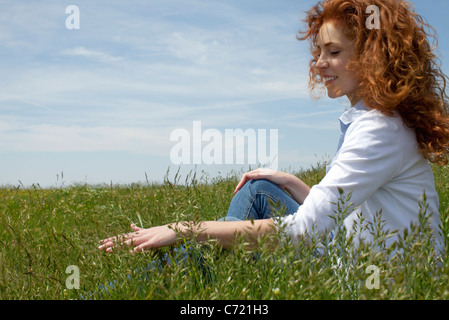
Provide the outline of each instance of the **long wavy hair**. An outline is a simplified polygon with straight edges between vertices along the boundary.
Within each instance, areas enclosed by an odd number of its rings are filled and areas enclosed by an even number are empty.
[[[415,12],[412,4],[401,0],[324,0],[315,5],[307,14],[305,20],[308,26],[307,31],[298,33],[297,38],[303,40],[309,39],[311,45],[310,78],[309,85],[312,92],[323,87],[323,80],[315,66],[318,60],[317,41],[319,30],[325,21],[334,20],[343,23],[345,35],[354,43],[355,55],[346,67],[353,73],[360,83],[357,93],[368,107],[379,110],[388,115],[398,112],[407,126],[415,130],[418,143],[419,152],[432,163],[443,165],[448,164],[449,142],[449,112],[448,97],[445,91],[447,77],[442,71],[435,50],[438,46],[438,41],[433,28],[419,15]],[[375,5],[379,10],[379,28],[368,27],[366,22],[372,16],[372,12],[366,9],[371,5]],[[434,43],[433,49],[430,42]]]

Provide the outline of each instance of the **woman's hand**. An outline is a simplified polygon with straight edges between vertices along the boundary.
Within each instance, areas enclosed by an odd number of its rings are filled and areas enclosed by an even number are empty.
[[[112,252],[115,246],[125,245],[133,248],[132,252],[137,252],[149,249],[155,249],[167,246],[175,245],[177,242],[177,235],[175,230],[168,225],[155,227],[147,229],[140,228],[134,225],[130,225],[134,232],[111,237],[100,241],[99,250],[103,250],[107,252]]]
[[[292,177],[289,174],[269,169],[264,168],[260,168],[255,170],[248,172],[243,175],[234,192],[237,193],[248,181],[253,180],[260,180],[262,179],[271,181],[279,186],[283,189],[285,189]]]
[[[288,191],[295,200],[300,204],[302,204],[307,196],[310,190],[309,186],[308,186],[298,178],[296,176],[286,173],[264,168],[260,168],[253,171],[248,172],[243,175],[234,192],[234,194],[238,192],[248,181],[253,180],[258,180],[262,179],[270,181],[274,183],[284,190]]]

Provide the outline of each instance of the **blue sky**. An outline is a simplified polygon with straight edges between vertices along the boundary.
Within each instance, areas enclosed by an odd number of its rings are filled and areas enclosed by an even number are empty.
[[[43,187],[61,185],[60,175],[63,171],[65,184],[78,183],[128,183],[145,181],[145,173],[151,181],[161,181],[169,168],[172,173],[178,170],[169,157],[175,142],[169,140],[171,132],[180,128],[192,131],[193,121],[201,121],[203,129],[216,129],[223,133],[227,129],[278,129],[278,169],[295,170],[308,167],[333,156],[338,138],[338,117],[348,105],[345,99],[314,101],[307,92],[309,45],[295,40],[296,32],[303,27],[301,17],[316,1],[271,0],[253,1],[223,0],[219,1],[161,0],[50,1],[0,0],[0,173],[0,185],[39,184]],[[415,1],[416,8],[436,29],[439,36],[439,51],[444,71],[448,74],[449,40],[445,33],[449,29],[447,0]],[[213,176],[235,170],[245,170],[249,165],[197,165],[196,170],[200,176],[202,170]],[[74,4],[80,9],[80,29],[66,29],[66,7]],[[180,171],[184,176],[196,167],[183,164]]]

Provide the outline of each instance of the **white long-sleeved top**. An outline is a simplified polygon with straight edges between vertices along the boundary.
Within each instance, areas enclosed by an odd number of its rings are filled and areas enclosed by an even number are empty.
[[[404,125],[400,116],[387,116],[376,110],[366,107],[362,101],[348,110],[340,117],[341,135],[338,150],[323,179],[319,184],[312,187],[308,196],[295,214],[282,218],[281,223],[293,240],[300,238],[303,234],[324,233],[331,232],[335,226],[335,220],[329,217],[337,210],[336,204],[341,197],[337,188],[340,188],[347,194],[351,193],[350,201],[353,205],[344,221],[345,229],[351,232],[354,223],[359,222],[361,212],[366,222],[373,222],[377,213],[382,209],[382,219],[385,223],[385,229],[389,231],[400,230],[410,227],[410,223],[418,223],[419,203],[425,191],[428,206],[427,213],[432,213],[431,224],[434,231],[437,252],[444,249],[444,240],[440,234],[439,198],[435,188],[433,172],[429,163],[418,151],[416,136],[414,131]],[[373,237],[368,230],[359,230],[354,238],[357,246],[358,240],[370,241]],[[388,240],[387,245],[396,240],[393,236]]]

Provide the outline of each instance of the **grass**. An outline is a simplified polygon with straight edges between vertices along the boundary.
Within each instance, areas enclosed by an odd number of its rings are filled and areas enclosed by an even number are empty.
[[[194,172],[183,179],[177,174],[172,182],[167,179],[161,184],[104,185],[100,186],[80,185],[43,189],[36,185],[28,189],[22,186],[4,187],[0,189],[0,299],[43,299],[47,300],[86,299],[176,299],[201,300],[258,299],[292,300],[315,299],[449,299],[449,262],[444,259],[442,267],[436,268],[429,252],[431,246],[425,226],[425,211],[422,215],[422,223],[399,244],[405,252],[401,258],[389,259],[386,254],[378,254],[366,246],[353,251],[346,237],[337,237],[336,241],[325,247],[322,255],[316,255],[316,244],[310,243],[294,247],[285,242],[277,248],[268,248],[263,238],[256,253],[247,250],[243,239],[233,251],[226,251],[213,244],[186,243],[184,247],[168,248],[131,255],[126,249],[111,255],[96,250],[99,239],[128,231],[131,222],[146,227],[184,220],[215,220],[225,215],[240,174],[232,174],[226,177],[210,178],[204,173],[199,177]],[[449,167],[435,167],[434,172],[441,203],[442,230],[449,244]],[[316,184],[324,175],[324,167],[320,164],[310,169],[295,173],[310,185]],[[76,276],[72,265],[79,273],[79,289],[73,280]],[[346,199],[342,194],[340,211],[344,212]],[[379,234],[378,240],[381,244],[387,235]],[[379,278],[373,278],[372,270],[378,272]],[[189,254],[179,253],[184,248]]]

